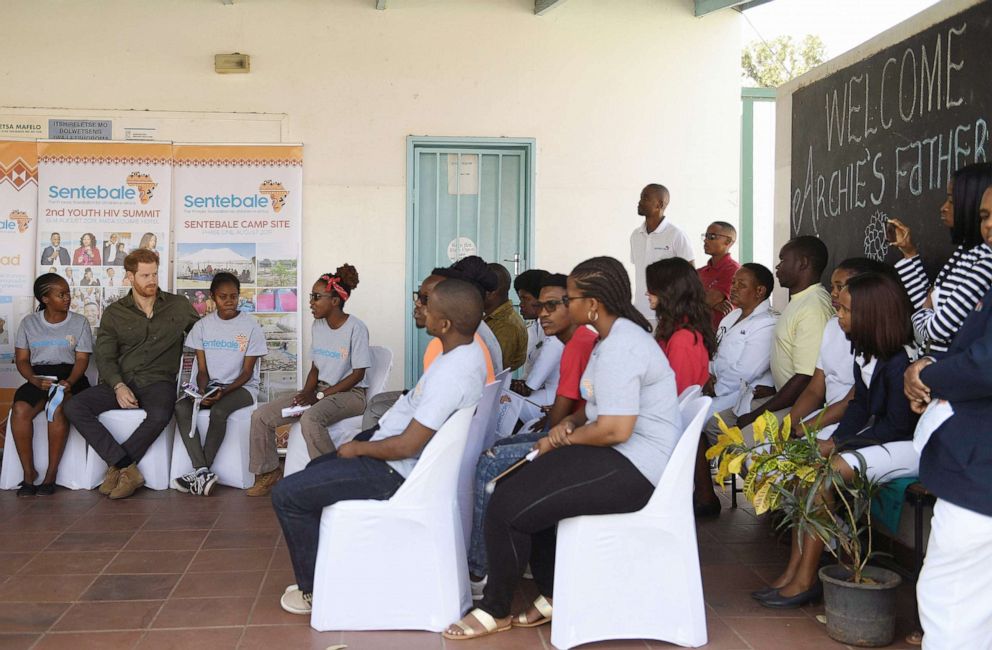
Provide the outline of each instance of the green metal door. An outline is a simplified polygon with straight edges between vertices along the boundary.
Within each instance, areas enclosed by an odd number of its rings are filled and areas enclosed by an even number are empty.
[[[447,266],[465,256],[478,255],[488,262],[497,261],[505,266],[513,277],[527,268],[531,258],[530,241],[530,214],[531,142],[488,144],[492,141],[459,140],[455,141],[412,143],[411,232],[408,260],[409,295],[434,268]],[[408,308],[407,360],[407,386],[411,386],[422,371],[422,357],[430,337],[423,331],[414,329],[411,303]]]

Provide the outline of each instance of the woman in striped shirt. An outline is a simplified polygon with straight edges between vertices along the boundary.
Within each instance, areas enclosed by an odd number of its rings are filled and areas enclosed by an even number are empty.
[[[940,210],[942,222],[951,230],[951,239],[957,246],[931,286],[916,247],[912,241],[910,228],[897,219],[889,220],[895,229],[896,236],[893,244],[903,253],[903,259],[894,265],[915,309],[912,318],[917,337],[922,341],[924,351],[946,351],[966,317],[982,297],[992,286],[992,249],[982,238],[979,211],[982,194],[992,182],[992,163],[977,163],[960,168],[948,183],[946,199]]]

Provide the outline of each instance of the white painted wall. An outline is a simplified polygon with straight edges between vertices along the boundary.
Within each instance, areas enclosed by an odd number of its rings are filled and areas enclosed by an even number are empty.
[[[776,251],[790,238],[790,200],[792,133],[792,94],[798,90],[877,53],[914,35],[985,0],[944,0],[921,12],[875,37],[778,88],[776,101],[775,144],[775,247]],[[777,288],[773,302],[781,308],[787,303],[788,298],[785,289]]]
[[[691,0],[571,0],[542,17],[533,16],[533,0],[390,0],[388,11],[376,11],[373,0],[238,0],[232,7],[215,0],[61,2],[54,0],[4,0],[0,103],[8,107],[182,111],[258,112],[289,115],[285,139],[306,144],[303,284],[346,261],[357,265],[363,282],[348,306],[369,325],[374,343],[390,346],[398,356],[390,384],[398,387],[403,377],[404,314],[411,307],[405,285],[406,135],[534,137],[537,142],[536,219],[536,265],[563,273],[588,256],[607,253],[628,260],[628,234],[639,223],[635,208],[642,185],[661,181],[673,191],[669,217],[688,231],[703,261],[698,235],[712,219],[738,221],[740,117],[739,13],[726,10],[697,20]],[[250,53],[252,73],[220,76],[213,71],[214,53]]]

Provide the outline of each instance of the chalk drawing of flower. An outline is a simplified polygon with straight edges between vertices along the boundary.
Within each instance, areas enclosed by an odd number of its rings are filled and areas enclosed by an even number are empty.
[[[874,215],[871,216],[865,229],[864,246],[864,252],[865,256],[871,259],[882,261],[887,253],[890,243],[886,240],[885,229],[887,221],[887,214],[877,210]]]

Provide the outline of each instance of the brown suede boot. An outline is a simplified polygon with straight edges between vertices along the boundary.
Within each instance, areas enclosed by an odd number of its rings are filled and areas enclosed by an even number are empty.
[[[130,497],[134,492],[145,484],[143,476],[138,469],[136,463],[133,463],[120,471],[120,477],[117,485],[109,495],[109,499],[120,499]]]
[[[100,493],[106,496],[111,494],[111,493],[117,485],[119,480],[121,470],[114,466],[110,466],[107,470],[104,481],[102,483],[98,488]]]
[[[282,476],[282,469],[277,467],[276,469],[265,473],[256,475],[254,485],[247,490],[247,495],[252,497],[265,496],[269,495],[275,484],[279,481]]]

